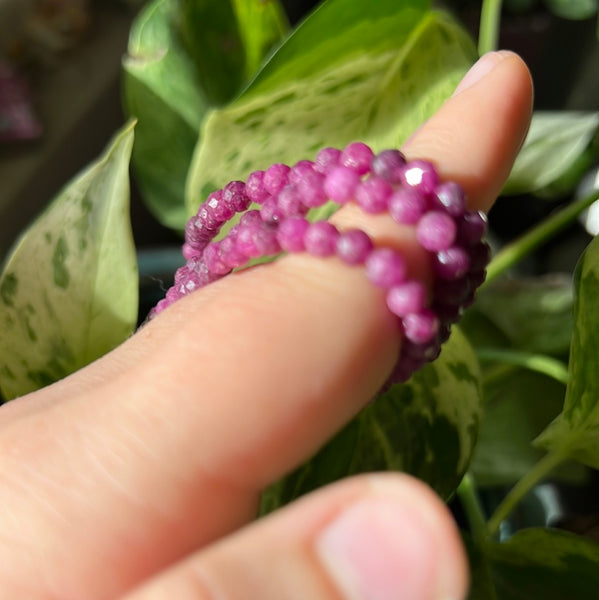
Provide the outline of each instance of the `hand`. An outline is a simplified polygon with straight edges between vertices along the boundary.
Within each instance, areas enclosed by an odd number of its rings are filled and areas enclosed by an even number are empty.
[[[176,303],[112,353],[61,382],[3,406],[0,410],[0,596],[13,600],[135,600],[292,600],[425,600],[464,598],[467,586],[466,564],[456,528],[443,503],[422,484],[398,473],[356,477],[321,490],[260,521],[253,522],[260,491],[308,457],[360,410],[381,386],[393,364],[401,341],[379,290],[368,284],[360,269],[345,267],[337,260],[295,255],[223,279]],[[470,208],[488,209],[502,186],[528,127],[533,89],[526,67],[515,54],[501,53],[485,56],[466,77],[453,97],[405,144],[406,155],[434,161],[443,178],[459,181],[468,193]],[[377,239],[400,246],[414,266],[423,258],[410,230],[400,228],[385,217],[365,216],[349,205],[334,215],[337,224],[360,226]]]

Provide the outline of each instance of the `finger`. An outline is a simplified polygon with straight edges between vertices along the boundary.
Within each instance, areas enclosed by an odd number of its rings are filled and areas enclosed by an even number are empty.
[[[69,400],[52,404],[41,414],[32,413],[4,430],[4,443],[18,449],[6,456],[0,505],[7,515],[39,511],[39,499],[44,497],[48,511],[24,528],[43,549],[44,563],[62,576],[55,584],[85,593],[93,588],[99,598],[114,596],[119,590],[239,525],[253,516],[259,490],[311,454],[375,394],[396,359],[400,341],[396,324],[386,309],[380,292],[366,282],[363,273],[332,260],[292,255],[276,263],[219,281],[177,303],[115,352],[76,377],[37,396],[47,398],[82,392]],[[530,110],[531,88],[527,68],[515,56],[507,56],[479,82],[453,97],[408,144],[409,154],[432,160],[467,188],[472,208],[488,204],[484,181],[497,188],[499,173],[507,173],[525,129]],[[336,218],[347,225],[360,224],[377,239],[390,239],[403,247],[416,269],[423,257],[410,232],[396,227],[383,217],[366,218],[350,208]],[[21,557],[25,569],[30,557],[12,550],[0,564],[11,578],[20,571],[13,567]],[[462,147],[451,148],[428,133],[428,128],[454,135]],[[23,525],[9,521],[5,536],[23,540]],[[99,562],[114,575],[109,581],[96,575]],[[84,526],[76,528],[59,515],[67,515]],[[470,119],[462,120],[469,105],[477,107]],[[492,121],[494,137],[481,134]],[[36,466],[23,478],[23,464]],[[84,379],[103,383],[87,389]]]
[[[245,600],[249,598],[264,600],[364,600],[377,599],[444,600],[465,598],[467,579],[464,555],[455,526],[446,508],[427,487],[406,477],[376,475],[345,482],[316,493],[187,559],[127,596],[125,600],[165,600],[172,597],[181,600]]]

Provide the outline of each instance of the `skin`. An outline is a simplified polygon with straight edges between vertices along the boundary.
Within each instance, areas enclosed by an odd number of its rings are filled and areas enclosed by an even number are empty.
[[[335,522],[339,532],[352,529],[341,516],[352,513],[359,536],[381,530],[381,549],[386,548],[384,516],[399,533],[416,528],[429,543],[381,552],[381,566],[397,551],[398,564],[416,581],[410,600],[465,598],[468,582],[466,561],[453,520],[443,504],[425,485],[399,473],[358,476],[321,490],[253,524],[260,490],[307,458],[359,411],[381,386],[396,359],[401,342],[394,319],[385,308],[381,292],[367,283],[361,270],[344,266],[338,260],[296,255],[224,279],[175,304],[113,352],[65,380],[3,406],[0,410],[0,581],[3,597],[19,600],[192,599],[213,600],[310,598],[316,600],[392,598],[375,594],[375,576],[366,569],[359,595],[330,564],[323,537]],[[469,75],[450,100],[402,148],[408,157],[433,160],[443,178],[456,180],[466,188],[470,208],[488,210],[500,190],[527,130],[532,106],[532,83],[523,61],[509,52],[489,55]],[[349,205],[334,216],[339,227],[361,226],[378,241],[393,244],[405,251],[413,272],[427,280],[426,262],[409,229],[400,228],[384,216],[365,216]]]

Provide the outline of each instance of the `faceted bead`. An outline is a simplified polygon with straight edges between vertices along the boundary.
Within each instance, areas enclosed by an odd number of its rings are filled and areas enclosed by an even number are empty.
[[[289,183],[297,183],[302,180],[302,178],[306,176],[306,174],[314,172],[313,163],[308,160],[303,160],[296,163],[290,170],[288,175],[288,179]]]
[[[417,225],[416,234],[419,244],[427,250],[434,252],[442,250],[446,250],[452,246],[456,237],[457,228],[453,219],[446,213],[439,211],[431,211],[422,216]]]
[[[358,175],[363,175],[369,172],[371,167],[371,163],[374,155],[369,146],[361,142],[354,142],[346,146],[341,155],[340,160],[340,164],[350,168],[355,171]]]
[[[393,191],[390,183],[381,177],[375,176],[371,176],[358,184],[355,191],[355,199],[359,206],[366,212],[370,214],[378,214],[387,210],[389,199]]]
[[[182,254],[186,261],[191,258],[200,254],[203,248],[196,249],[193,245],[186,242],[182,247]]]
[[[305,171],[297,181],[297,185],[303,204],[307,207],[312,208],[322,206],[327,200],[327,196],[323,188],[325,178],[323,174],[317,172],[311,169],[310,171]]]
[[[251,202],[245,191],[245,184],[240,181],[230,181],[223,189],[223,199],[234,212],[241,212],[247,209]]]
[[[344,166],[340,166],[334,168],[328,173],[324,182],[324,192],[330,199],[339,204],[345,204],[354,198],[356,188],[360,182],[360,176],[353,170]]]
[[[262,221],[260,224],[255,224],[244,226],[240,228],[236,239],[236,245],[237,249],[249,258],[257,258],[274,255],[281,250],[276,238],[276,230]]]
[[[222,262],[227,266],[232,269],[240,267],[246,264],[247,260],[247,256],[240,251],[237,247],[236,239],[236,235],[231,235],[231,231],[227,236],[220,241],[220,253]]]
[[[269,192],[265,189],[263,180],[264,178],[264,171],[258,170],[251,173],[248,177],[245,185],[246,193],[252,202],[260,204],[266,200],[270,196]]]
[[[231,268],[223,262],[220,250],[220,243],[211,243],[204,248],[203,258],[209,272],[216,275],[223,275],[230,272]]]
[[[284,215],[288,217],[293,216],[302,216],[307,213],[308,209],[302,202],[302,197],[298,188],[295,184],[287,184],[280,192],[277,197],[277,203]]]
[[[290,167],[283,164],[278,163],[270,166],[265,172],[263,179],[263,183],[264,187],[271,195],[275,195],[287,184]]]
[[[390,248],[378,248],[373,250],[365,260],[366,274],[369,280],[376,286],[388,289],[405,281],[406,268],[404,259],[398,252]]]
[[[438,185],[435,191],[434,197],[438,205],[446,210],[448,214],[455,218],[460,217],[465,213],[465,198],[463,190],[461,186],[454,182],[446,182]]]
[[[215,230],[219,229],[223,222],[222,220],[218,219],[210,207],[205,203],[200,206],[197,215],[197,220],[201,222],[206,228]]]
[[[420,313],[425,306],[427,295],[426,289],[423,284],[418,281],[409,281],[392,287],[387,292],[386,302],[391,312],[400,317],[413,313]]]
[[[439,180],[435,167],[429,162],[421,160],[415,160],[407,163],[402,173],[402,182],[407,186],[413,187],[427,194],[434,192]]]
[[[404,334],[406,338],[415,344],[423,344],[433,341],[439,330],[439,320],[432,310],[425,308],[420,312],[407,315],[403,318],[402,322]]]
[[[469,248],[468,251],[470,258],[470,269],[473,271],[479,271],[485,269],[489,262],[490,258],[490,248],[488,244],[484,242],[479,242],[479,243]]]
[[[304,237],[307,230],[310,224],[308,220],[302,217],[289,217],[281,221],[276,234],[278,242],[283,250],[290,252],[301,252],[305,250]]]
[[[433,256],[433,268],[435,272],[440,278],[450,280],[458,279],[462,277],[467,273],[470,266],[470,258],[467,252],[462,248],[454,245],[453,247],[440,251]]]
[[[347,264],[354,265],[363,263],[373,249],[373,243],[370,237],[364,231],[357,229],[343,231],[337,240],[336,251],[338,257]]]
[[[249,210],[241,216],[239,224],[244,227],[248,226],[259,225],[262,223],[262,218],[259,210]]]
[[[218,190],[217,192],[214,192],[209,195],[205,203],[207,207],[211,210],[214,217],[220,224],[222,224],[229,220],[235,213],[235,212],[229,203],[225,202],[222,191]]]
[[[280,221],[284,218],[285,214],[278,204],[277,199],[270,197],[263,202],[260,210],[260,214],[263,221],[267,223],[276,223]]]
[[[479,211],[465,213],[458,222],[458,226],[457,239],[460,244],[471,246],[476,244],[482,240],[487,228],[487,218],[485,214]]]
[[[468,295],[470,293],[471,287],[469,276],[465,276],[454,280],[449,280],[437,279],[434,284],[434,296],[437,302],[439,302],[456,306],[460,305]]]
[[[325,257],[333,255],[336,249],[336,244],[339,234],[337,228],[328,221],[317,221],[309,225],[304,235],[304,242],[306,251],[314,256]]]
[[[372,170],[374,174],[385,179],[391,183],[399,183],[401,180],[401,175],[406,162],[406,160],[402,153],[397,150],[384,150],[373,158],[372,163]]]
[[[178,290],[177,287],[174,286],[168,289],[165,297],[169,305],[175,302],[179,299],[180,299],[181,295]]]
[[[416,224],[427,210],[428,204],[426,197],[416,189],[407,187],[402,187],[394,192],[389,199],[389,212],[393,219],[399,224],[411,225]]]
[[[189,268],[186,264],[176,270],[174,276],[174,284],[178,284],[188,278],[189,274]]]
[[[319,172],[325,175],[334,167],[338,165],[341,155],[341,151],[335,148],[329,148],[331,147],[320,150],[316,156],[314,163],[314,169]]]

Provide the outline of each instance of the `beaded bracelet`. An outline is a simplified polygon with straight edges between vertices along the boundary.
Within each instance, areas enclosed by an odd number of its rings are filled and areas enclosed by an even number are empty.
[[[187,263],[175,273],[174,284],[150,314],[152,318],[178,299],[246,265],[252,259],[275,255],[281,252],[306,252],[319,257],[336,256],[349,265],[364,265],[367,278],[375,285],[385,290],[387,307],[398,317],[403,338],[402,351],[388,383],[405,382],[418,368],[438,357],[443,342],[449,337],[451,326],[473,301],[475,290],[485,280],[485,269],[489,259],[489,246],[482,240],[486,230],[486,216],[479,211],[467,211],[462,187],[453,182],[441,182],[433,165],[421,160],[407,161],[398,150],[387,150],[375,155],[365,143],[353,142],[343,150],[327,148],[320,151],[313,162],[304,160],[291,167],[277,163],[264,170],[251,173],[246,182],[233,181],[211,194],[186,225],[183,253]],[[374,245],[370,237],[360,229],[340,231],[329,221],[309,222],[306,216],[309,210],[320,206],[330,200],[340,205],[353,201],[368,214],[388,213],[398,224],[415,226],[417,242],[430,254],[434,279],[430,292],[420,281],[407,279],[404,258],[395,249]],[[213,241],[220,231],[237,213],[244,214],[220,241]],[[253,202],[260,209],[249,209]]]

